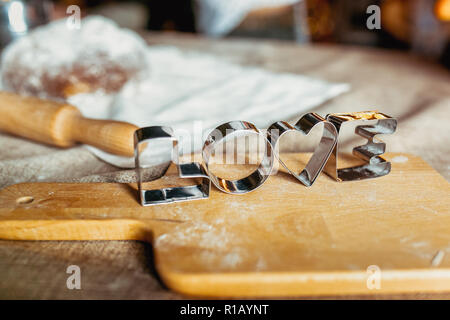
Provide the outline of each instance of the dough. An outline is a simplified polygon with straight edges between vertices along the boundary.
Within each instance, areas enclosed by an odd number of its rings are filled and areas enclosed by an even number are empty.
[[[81,29],[70,29],[65,18],[35,29],[29,34],[11,43],[2,54],[1,67],[1,77],[3,89],[21,94],[39,96],[43,98],[49,98],[64,99],[75,94],[95,91],[100,89],[107,93],[118,92],[128,80],[148,76],[148,64],[146,58],[146,44],[143,39],[131,30],[121,29],[112,21],[99,16],[91,16],[81,20]]]

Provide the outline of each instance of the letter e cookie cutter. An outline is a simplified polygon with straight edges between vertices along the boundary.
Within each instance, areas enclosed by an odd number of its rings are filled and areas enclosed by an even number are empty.
[[[338,147],[339,143],[337,143],[324,169],[325,173],[332,177],[337,181],[349,181],[360,180],[379,177],[386,175],[391,171],[391,163],[380,156],[385,152],[386,144],[378,139],[374,141],[375,136],[379,134],[393,134],[396,130],[397,124],[397,120],[391,117],[377,111],[365,111],[363,112],[327,114],[326,119],[334,125],[338,133],[345,122],[361,120],[363,121],[378,120],[374,125],[358,125],[355,129],[356,134],[368,140],[366,144],[354,147],[353,150],[353,155],[367,163],[363,165],[346,168],[338,168]]]

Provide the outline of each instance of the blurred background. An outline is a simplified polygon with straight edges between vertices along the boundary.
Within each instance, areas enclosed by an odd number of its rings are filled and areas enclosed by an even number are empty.
[[[300,0],[166,0],[132,1],[69,0],[51,2],[52,7],[51,19],[66,16],[66,10],[69,5],[76,4],[82,9],[82,15],[91,14],[101,14],[114,20],[121,26],[139,30],[143,29],[199,33],[214,37],[248,37],[284,39],[302,43],[315,42],[326,42],[409,50],[440,62],[450,69],[450,0]],[[371,5],[378,5],[381,13],[381,29],[368,29],[366,25],[369,15],[367,8]]]
[[[120,26],[138,30],[176,31],[202,34],[211,37],[243,37],[281,39],[304,43],[335,43],[407,50],[437,61],[450,69],[450,0],[277,0],[164,0],[136,1],[64,0],[58,1],[31,0],[22,2],[33,4],[39,18],[37,23],[42,23],[43,19],[51,20],[67,16],[66,9],[71,5],[80,6],[82,16],[93,14],[100,14],[116,21]],[[367,29],[367,19],[371,14],[366,11],[370,5],[376,5],[380,8],[381,18],[381,29]],[[2,0],[3,4],[17,1]],[[3,9],[2,15],[9,14]]]

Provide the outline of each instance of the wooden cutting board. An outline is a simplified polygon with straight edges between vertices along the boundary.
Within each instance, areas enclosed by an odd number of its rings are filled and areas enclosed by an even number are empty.
[[[148,207],[139,206],[135,185],[104,183],[26,183],[10,186],[0,191],[0,238],[23,240],[141,240],[153,243],[156,268],[163,282],[170,288],[184,294],[217,297],[330,295],[450,291],[450,184],[420,158],[412,155],[391,153],[385,157],[392,162],[392,172],[387,176],[367,181],[339,183],[322,174],[311,188],[306,188],[280,169],[279,173],[269,178],[260,189],[246,195],[229,195],[212,188],[210,199]],[[301,165],[308,159],[308,154],[286,154],[282,156],[289,166]],[[180,184],[172,170],[171,175],[152,183],[154,187]]]

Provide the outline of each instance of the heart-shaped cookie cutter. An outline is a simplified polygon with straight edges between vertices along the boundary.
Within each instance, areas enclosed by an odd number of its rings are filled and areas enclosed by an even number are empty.
[[[271,125],[268,129],[267,135],[270,142],[280,163],[286,168],[286,170],[303,184],[308,187],[312,185],[324,167],[328,160],[337,143],[338,135],[336,128],[328,121],[316,113],[308,113],[301,117],[299,121],[293,126],[284,121],[278,121]],[[323,123],[323,128],[322,137],[313,154],[303,170],[298,174],[292,171],[282,160],[278,153],[278,143],[281,137],[288,132],[295,131],[307,135],[315,126]]]

